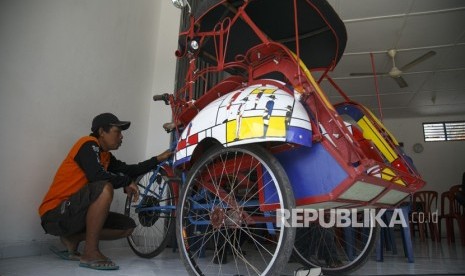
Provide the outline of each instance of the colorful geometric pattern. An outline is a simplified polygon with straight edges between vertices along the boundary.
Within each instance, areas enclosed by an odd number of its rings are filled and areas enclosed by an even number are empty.
[[[312,133],[310,121],[306,111],[302,105],[294,96],[276,86],[268,85],[253,85],[227,94],[217,99],[202,109],[186,128],[179,139],[175,159],[175,166],[189,160],[199,142],[208,137],[214,138],[226,147],[235,145],[269,141],[278,141],[294,143],[306,146],[312,146]]]

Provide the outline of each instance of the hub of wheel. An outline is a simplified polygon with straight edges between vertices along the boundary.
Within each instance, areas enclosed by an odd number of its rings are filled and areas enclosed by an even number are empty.
[[[240,208],[236,209],[231,209],[227,210],[223,208],[218,207],[214,207],[210,214],[210,218],[212,226],[216,229],[218,229],[222,226],[224,226],[230,228],[236,228],[240,227],[243,221],[242,215],[242,211]]]
[[[241,225],[243,221],[242,216],[242,211],[239,207],[238,209],[231,209],[226,212],[226,216],[225,223],[228,228],[239,228]]]
[[[154,225],[159,218],[160,212],[155,210],[140,210],[138,213],[138,218],[141,225],[145,227],[150,227]],[[141,203],[141,208],[146,209],[153,207],[159,207],[159,200],[156,198],[152,196],[145,196]]]
[[[219,207],[214,207],[210,214],[210,217],[211,223],[214,229],[218,229],[224,224],[225,218],[226,217],[224,209]]]

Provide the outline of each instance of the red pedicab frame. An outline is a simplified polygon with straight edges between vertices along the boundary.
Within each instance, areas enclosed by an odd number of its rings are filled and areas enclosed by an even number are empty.
[[[219,1],[204,1],[193,13],[187,29],[180,32],[180,46],[176,56],[187,58],[189,63],[184,86],[174,94],[166,98],[172,106],[175,130],[179,138],[175,161],[176,168],[189,172],[179,200],[177,215],[177,238],[183,260],[190,274],[277,274],[289,257],[295,237],[295,229],[276,225],[276,210],[292,208],[296,206],[307,208],[374,208],[395,206],[425,184],[395,139],[367,108],[351,101],[327,74],[332,71],[341,57],[346,43],[345,27],[327,1],[291,0]],[[311,136],[309,141],[301,142],[288,137],[252,139],[248,141],[225,142],[212,131],[201,134],[191,132],[191,127],[203,110],[213,106],[218,99],[231,99],[232,94],[248,93],[250,87],[270,88],[286,93],[304,107],[310,120]],[[320,266],[329,273],[349,272],[363,264],[373,246],[376,233],[372,226],[359,229],[324,229],[320,226],[313,225],[304,230],[298,230],[296,244],[309,244],[306,248],[295,245],[294,250],[297,260],[307,265]],[[346,100],[334,107],[318,85],[325,79],[332,83]],[[230,76],[212,85],[207,85],[210,73],[228,72]],[[260,255],[262,260],[250,261],[245,257],[244,250]],[[194,91],[200,82],[204,83],[202,96],[196,98]],[[209,66],[199,69],[196,61],[201,58],[209,62]],[[321,75],[317,82],[310,71],[318,71]],[[227,255],[232,255],[233,261],[226,264]],[[343,121],[350,116],[351,125]]]

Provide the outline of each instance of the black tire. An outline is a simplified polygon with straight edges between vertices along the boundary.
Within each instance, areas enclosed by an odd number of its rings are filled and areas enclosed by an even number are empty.
[[[279,275],[280,270],[286,265],[291,254],[294,242],[295,228],[286,227],[281,219],[281,226],[277,226],[276,210],[295,208],[295,200],[287,175],[275,157],[258,145],[249,145],[227,148],[217,147],[203,155],[192,167],[183,186],[177,209],[176,230],[178,244],[181,256],[189,275]],[[267,205],[260,202],[260,196],[268,198]]]
[[[144,258],[152,258],[160,254],[172,239],[175,225],[175,201],[173,189],[173,184],[165,179],[166,173],[162,167],[154,177],[155,170],[149,172],[137,178],[136,183],[139,188],[140,195],[137,202],[132,202],[132,197],[126,198],[125,211],[125,215],[130,216],[136,223],[136,227],[131,235],[127,237],[128,243],[135,254]],[[144,190],[151,184],[150,190]]]
[[[307,227],[297,228],[293,255],[293,259],[306,266],[311,267],[321,267],[324,275],[343,275],[354,271],[361,267],[369,258],[376,242],[380,228],[376,225],[373,212],[365,213],[359,211],[357,221],[367,227],[339,227],[335,226],[331,227],[322,227],[317,221],[311,224]],[[366,220],[364,216],[369,216]]]

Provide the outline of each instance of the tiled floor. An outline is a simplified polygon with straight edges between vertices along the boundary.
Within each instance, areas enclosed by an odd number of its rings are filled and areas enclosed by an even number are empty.
[[[133,254],[129,247],[123,247],[112,249],[105,249],[105,253],[120,266],[120,270],[114,271],[97,271],[79,267],[77,262],[62,260],[51,254],[29,257],[0,259],[0,276],[15,275],[99,275],[133,275],[142,276],[146,275],[179,276],[187,274],[177,252],[173,253],[171,249],[167,249],[160,255],[152,259],[142,259]],[[402,253],[402,244],[398,244],[399,255],[393,255],[389,252],[385,252],[384,262],[376,262],[374,254],[362,268],[357,271],[352,275],[419,275],[442,275],[446,274],[465,275],[465,247],[461,246],[459,241],[452,245],[448,245],[444,239],[441,244],[429,241],[423,242],[414,241],[415,263],[408,263]],[[282,275],[293,275],[294,269],[298,267],[294,264],[289,264],[282,273]]]

